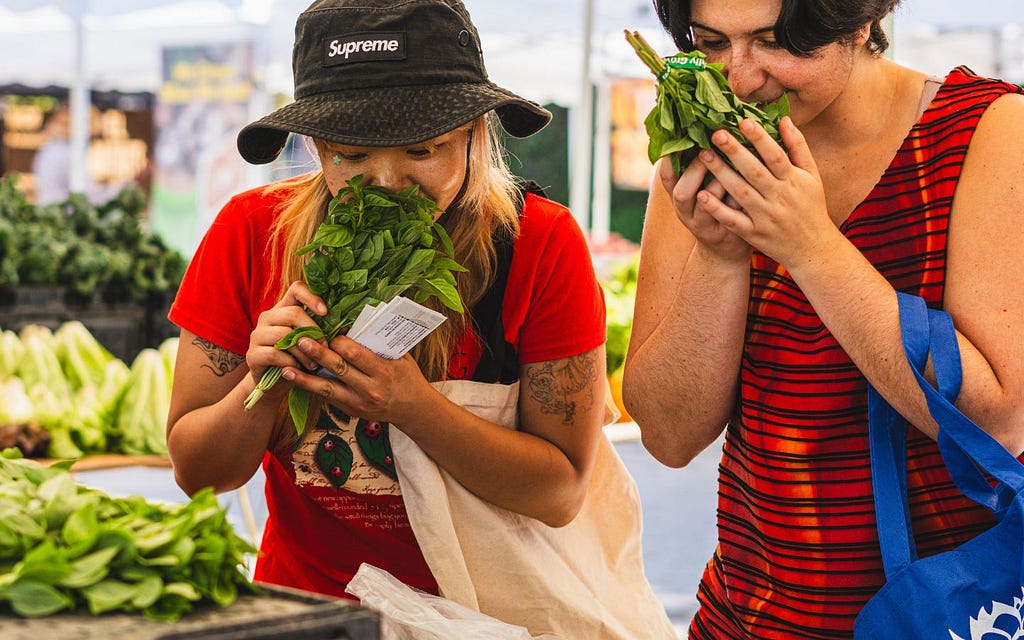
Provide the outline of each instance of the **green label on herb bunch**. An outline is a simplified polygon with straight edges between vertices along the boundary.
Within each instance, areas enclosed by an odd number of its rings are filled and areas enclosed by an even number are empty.
[[[697,55],[677,55],[665,58],[666,69],[659,75],[658,80],[663,81],[668,76],[672,69],[679,69],[702,70],[706,68],[706,60],[703,56]]]

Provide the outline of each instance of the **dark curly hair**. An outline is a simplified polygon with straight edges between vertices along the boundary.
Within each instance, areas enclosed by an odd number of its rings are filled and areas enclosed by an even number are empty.
[[[867,45],[872,53],[881,54],[889,47],[889,41],[881,25],[882,20],[896,8],[901,0],[781,0],[781,10],[774,27],[776,42],[794,55],[806,56],[831,43],[849,43],[864,24],[870,23],[870,36]],[[654,7],[661,22],[681,50],[688,51],[695,49],[690,31],[691,0],[653,0]]]

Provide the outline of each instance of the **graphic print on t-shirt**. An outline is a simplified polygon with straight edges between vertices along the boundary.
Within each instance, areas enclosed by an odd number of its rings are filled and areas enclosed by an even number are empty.
[[[315,424],[306,429],[292,454],[297,486],[342,489],[353,493],[380,496],[401,496],[395,472],[387,424],[358,418],[351,418],[333,407],[322,409]]]

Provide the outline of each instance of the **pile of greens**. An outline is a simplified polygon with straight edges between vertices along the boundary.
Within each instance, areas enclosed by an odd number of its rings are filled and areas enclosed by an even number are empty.
[[[645,120],[645,127],[649,137],[648,156],[652,163],[665,156],[670,156],[674,170],[678,173],[695,158],[701,149],[712,149],[710,134],[724,128],[757,156],[756,150],[739,129],[740,121],[748,118],[759,122],[772,138],[781,143],[779,120],[790,112],[788,98],[785,94],[777,101],[760,106],[742,101],[732,93],[722,72],[723,65],[718,63],[707,64],[705,55],[701,51],[682,52],[665,59],[661,58],[639,33],[626,31],[626,38],[641,59],[658,79],[656,104]]]
[[[168,338],[157,348],[144,348],[129,365],[106,350],[80,321],[67,321],[53,331],[43,325],[27,325],[19,332],[0,330],[0,422],[0,447],[17,446],[26,456],[77,459],[90,454],[166,455],[165,435],[177,338]]]
[[[11,288],[21,285],[51,285],[64,287],[75,296],[87,298],[98,292],[145,303],[178,287],[187,265],[186,258],[148,230],[145,216],[146,196],[138,189],[126,189],[104,204],[94,207],[83,194],[73,194],[63,203],[41,206],[31,205],[17,186],[15,175],[0,180],[0,288]]]
[[[290,349],[303,337],[329,340],[349,329],[365,306],[387,302],[404,293],[420,304],[433,297],[446,307],[460,312],[464,310],[453,273],[466,270],[454,260],[452,243],[445,230],[435,219],[438,208],[435,202],[419,193],[419,187],[414,185],[395,193],[381,186],[363,185],[362,175],[351,179],[330,202],[325,220],[319,226],[311,243],[298,251],[297,255],[310,255],[303,271],[311,291],[322,298],[329,311],[324,316],[309,313],[317,326],[296,328],[275,345],[280,350]],[[295,387],[289,393],[289,408],[296,428],[301,434],[308,414],[309,392]],[[270,367],[245,402],[245,409],[251,409],[281,376],[280,367]]]
[[[141,497],[116,498],[76,483],[68,471],[69,463],[45,467],[20,457],[16,451],[6,450],[0,457],[0,611],[7,607],[19,616],[38,617],[65,611],[84,611],[96,615],[111,611],[138,612],[153,620],[175,621],[203,601],[225,606],[234,602],[240,593],[258,593],[244,570],[245,556],[257,550],[234,532],[211,488],[200,492],[187,504],[171,505],[149,503]]]

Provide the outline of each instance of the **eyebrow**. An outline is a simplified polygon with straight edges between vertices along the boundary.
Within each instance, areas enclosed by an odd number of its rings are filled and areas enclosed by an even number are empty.
[[[699,29],[723,36],[725,35],[723,32],[711,27],[695,21],[691,21],[690,24],[691,29]],[[772,25],[751,30],[745,33],[746,36],[756,36],[768,33],[774,33],[775,29],[775,25]]]

